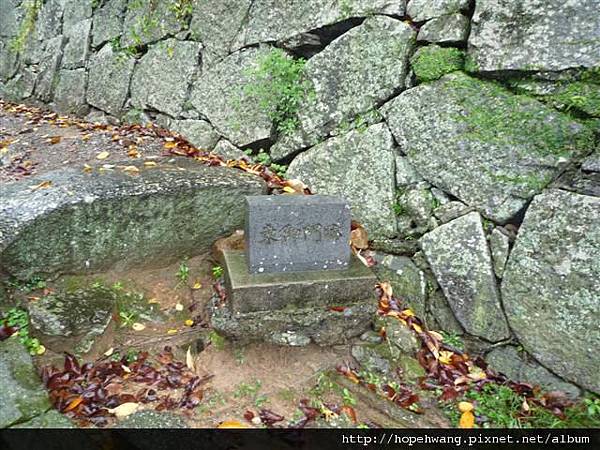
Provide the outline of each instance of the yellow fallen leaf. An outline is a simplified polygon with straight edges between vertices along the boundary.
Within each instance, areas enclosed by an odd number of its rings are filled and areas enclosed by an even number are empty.
[[[164,144],[164,148],[167,149],[171,149],[176,147],[177,145],[177,143],[175,142],[167,142]]]
[[[284,192],[289,193],[296,193],[296,191],[292,188],[288,186],[285,186],[283,189]]]
[[[52,186],[52,181],[47,180],[40,183],[38,185],[30,186],[30,189],[35,190],[42,189],[46,189]]]
[[[464,401],[460,401],[458,405],[458,410],[462,413],[469,412],[467,411],[472,411],[474,408],[473,404],[469,402]]]
[[[171,335],[174,334],[175,334],[179,331],[175,329],[169,329],[167,332],[167,334]]]
[[[126,166],[122,169],[124,172],[133,173],[139,173],[139,168],[135,166],[131,165],[132,166]]]
[[[91,170],[93,170],[91,166],[87,164],[84,164],[84,172],[89,173],[93,171]]]
[[[193,289],[195,290],[200,289],[202,288],[202,284],[198,281],[196,281],[192,288]]]
[[[104,353],[103,355],[107,357],[108,357],[112,355],[114,351],[114,348],[112,347],[110,348],[105,352]]]
[[[230,420],[232,421],[226,420],[228,421],[223,421],[216,427],[219,428],[223,429],[230,428],[247,428],[249,427],[245,425],[238,421]]]
[[[467,411],[462,414],[460,418],[459,424],[459,428],[462,428],[469,429],[474,427],[475,419],[474,415],[472,411]]]
[[[132,328],[135,331],[141,331],[145,329],[146,328],[144,324],[136,322],[137,323],[133,323]]]
[[[109,157],[110,155],[110,153],[106,151],[101,151],[103,152],[98,153],[96,157],[97,159],[102,160],[103,160]]]
[[[158,299],[154,298],[150,298],[147,303],[152,304],[157,304],[159,303]]]
[[[157,163],[153,161],[146,161],[145,163],[144,161],[144,166],[150,167],[157,166]]]
[[[193,373],[195,370],[195,366],[193,357],[191,351],[191,346],[188,346],[188,348],[186,354],[186,365]]]
[[[451,364],[451,357],[453,356],[453,352],[443,350],[439,352],[439,361],[444,364],[448,364],[447,365]]]
[[[126,402],[114,408],[108,410],[109,413],[114,415],[118,418],[126,417],[137,411],[139,407],[139,403],[130,402]]]
[[[423,331],[422,327],[419,325],[413,322],[412,327],[416,333],[422,333]]]
[[[131,369],[127,366],[125,365],[121,365],[122,370],[128,374],[131,373]]]
[[[410,309],[406,309],[402,311],[402,314],[406,317],[413,317],[415,316],[414,312]]]
[[[135,146],[133,145],[132,144],[129,148],[128,152],[128,156],[134,158],[139,158],[140,156],[139,152]]]
[[[188,320],[184,320],[186,321],[184,322],[186,326],[191,327],[194,323],[194,321],[190,319],[186,319]]]
[[[46,349],[44,345],[39,345],[39,346],[36,351],[36,354],[39,355],[43,355],[46,351]]]

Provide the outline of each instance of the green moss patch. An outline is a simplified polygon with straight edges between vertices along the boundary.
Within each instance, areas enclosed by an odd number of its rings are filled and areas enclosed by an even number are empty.
[[[419,49],[411,59],[412,68],[419,82],[423,82],[434,81],[449,73],[464,69],[464,54],[461,50],[454,48],[446,48],[433,45]]]

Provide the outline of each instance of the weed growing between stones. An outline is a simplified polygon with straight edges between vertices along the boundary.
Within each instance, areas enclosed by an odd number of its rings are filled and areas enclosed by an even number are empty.
[[[17,329],[16,335],[17,334],[21,343],[25,346],[31,355],[42,355],[45,351],[44,346],[40,344],[39,340],[30,336],[29,331],[29,316],[26,310],[18,308],[11,308],[6,313],[4,318],[0,320],[0,324],[3,324],[8,327]]]
[[[260,164],[267,167],[279,177],[284,178],[286,174],[288,166],[275,163],[273,163],[271,158],[269,154],[262,149],[256,154],[252,155],[252,150],[246,150],[244,153],[252,158],[255,163]]]
[[[19,53],[23,50],[27,40],[35,30],[36,24],[40,10],[44,1],[41,0],[26,0],[22,5],[25,12],[25,15],[20,27],[18,34],[9,42],[9,49],[15,53]]]
[[[464,65],[464,53],[460,50],[456,48],[447,47],[441,47],[434,45],[422,48],[411,58],[412,67],[418,81],[423,82],[427,82],[434,81],[449,73],[463,69]]]
[[[280,49],[274,49],[259,61],[257,67],[250,71],[249,75],[253,81],[244,88],[245,95],[252,97],[258,102],[259,106],[273,122],[278,132],[284,134],[288,134],[294,131],[299,125],[297,114],[301,102],[311,91],[311,85],[304,77],[305,60],[292,58]]]

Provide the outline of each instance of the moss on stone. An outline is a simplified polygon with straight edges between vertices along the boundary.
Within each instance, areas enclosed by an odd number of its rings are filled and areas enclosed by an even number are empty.
[[[547,97],[550,102],[556,107],[562,110],[568,111],[575,110],[580,111],[588,115],[596,117],[600,117],[600,86],[590,82],[580,81],[576,81],[565,85],[558,89],[557,92]]]
[[[594,133],[587,127],[582,124],[579,130],[573,130],[578,124],[566,114],[559,113],[549,116],[536,99],[523,95],[515,95],[497,83],[489,81],[482,81],[466,76],[450,77],[446,82],[447,86],[453,93],[466,111],[457,118],[467,125],[466,133],[472,138],[482,142],[504,144],[521,144],[525,147],[533,148],[538,155],[567,156],[575,152],[588,153],[593,147],[595,142]]]
[[[454,48],[446,48],[433,45],[419,49],[411,59],[412,68],[418,80],[422,82],[434,81],[449,73],[463,69],[464,65],[464,54],[461,50]]]

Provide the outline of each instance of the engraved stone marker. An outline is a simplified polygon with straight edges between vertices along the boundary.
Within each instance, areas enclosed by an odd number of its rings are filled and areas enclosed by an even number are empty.
[[[350,206],[341,198],[317,195],[273,195],[269,196],[246,196],[247,211],[245,237],[246,241],[246,256],[249,273],[292,272],[318,270],[347,269],[350,259],[350,250],[349,241],[351,214]]]

